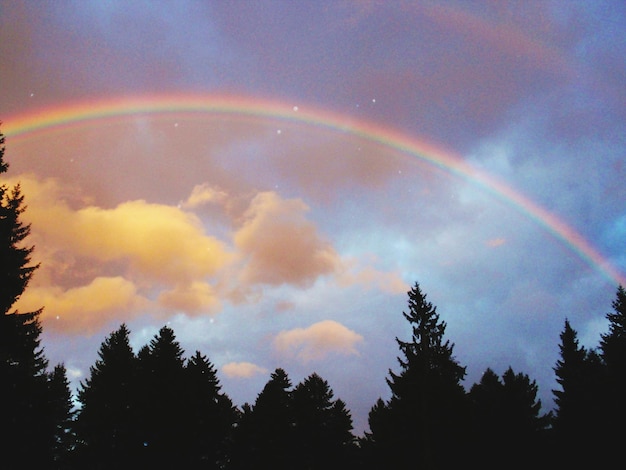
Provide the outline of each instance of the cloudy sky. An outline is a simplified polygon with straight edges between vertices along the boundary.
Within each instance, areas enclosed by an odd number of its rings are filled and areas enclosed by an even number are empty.
[[[216,364],[224,389],[237,405],[253,401],[275,368],[283,366],[295,384],[315,370],[350,407],[358,434],[367,428],[367,412],[378,397],[388,398],[387,369],[397,370],[395,336],[408,340],[411,331],[402,316],[410,286],[417,281],[438,309],[459,362],[467,367],[468,388],[489,366],[500,374],[510,365],[537,380],[546,410],[551,407],[560,330],[567,316],[586,347],[596,347],[618,285],[626,278],[626,5],[617,1],[422,1],[418,2],[336,1],[0,1],[0,129],[6,136],[7,183],[20,182],[26,196],[36,260],[42,264],[18,306],[23,312],[43,306],[43,344],[51,363],[65,362],[74,386],[84,379],[104,337],[126,321],[135,349],[147,343],[164,323],[171,326],[189,356],[198,348]]]

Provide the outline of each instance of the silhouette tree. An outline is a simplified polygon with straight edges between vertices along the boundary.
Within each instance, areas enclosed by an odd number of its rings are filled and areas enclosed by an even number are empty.
[[[293,467],[292,452],[294,417],[290,394],[291,382],[286,372],[278,367],[271,375],[269,380],[257,397],[255,402],[251,419],[251,427],[253,435],[253,453],[261,468],[287,469]]]
[[[76,439],[74,427],[74,419],[75,412],[65,366],[62,364],[58,364],[49,375],[50,398],[49,407],[49,414],[50,420],[49,424],[52,428],[51,434],[53,438],[51,445],[52,455],[52,468],[59,469],[63,469],[70,468],[72,463],[72,452],[76,447]]]
[[[172,329],[164,325],[146,347],[142,347],[138,354],[139,364],[139,401],[137,405],[139,412],[138,421],[143,449],[143,461],[146,466],[159,465],[173,469],[180,461],[186,440],[185,425],[185,376],[183,350],[178,342]]]
[[[226,394],[220,392],[221,387],[214,365],[197,350],[195,354],[188,360],[185,367],[185,391],[184,395],[185,404],[184,413],[185,423],[179,431],[186,436],[184,447],[185,452],[181,457],[181,461],[187,461],[186,468],[221,468],[228,462],[228,450],[232,429],[237,417],[235,408]]]
[[[606,432],[607,460],[620,455],[623,442],[623,434],[613,432],[626,424],[626,364],[626,290],[620,285],[617,290],[616,297],[612,303],[613,311],[606,314],[609,324],[609,332],[601,335],[600,348],[600,354],[605,366],[606,376],[605,389],[602,398],[602,414],[605,418],[603,428]]]
[[[345,468],[347,460],[351,454],[354,443],[354,437],[352,433],[352,419],[342,400],[333,400],[333,392],[328,383],[317,374],[313,373],[295,387],[292,393],[292,402],[294,421],[294,439],[293,446],[294,454],[297,458],[297,467],[305,469]]]
[[[602,425],[600,417],[602,412],[601,408],[604,379],[604,373],[602,361],[595,351],[586,349],[579,345],[577,334],[566,318],[563,331],[560,335],[560,357],[554,369],[557,382],[562,389],[552,390],[555,397],[556,408],[553,424],[560,464],[578,465],[585,461],[591,465],[596,458],[596,453],[595,449],[599,448],[601,433],[597,432]],[[595,433],[589,433],[589,429],[596,429]]]
[[[90,377],[81,384],[78,393],[78,400],[81,405],[76,425],[79,455],[80,468],[102,469],[115,468],[123,469],[132,468],[138,464],[143,445],[138,428],[138,405],[140,398],[138,394],[138,362],[129,342],[129,331],[124,323],[118,329],[110,334],[101,345],[95,365],[90,368]]]
[[[257,445],[257,437],[254,432],[253,427],[253,413],[252,406],[248,403],[244,403],[240,410],[236,410],[237,415],[232,434],[232,444],[229,449],[229,461],[226,468],[233,470],[242,470],[256,467],[258,454]],[[262,468],[259,464],[259,468]]]
[[[521,373],[516,374],[510,366],[502,376],[502,380],[489,368],[485,371],[479,383],[472,386],[469,393],[473,408],[474,426],[472,435],[474,440],[472,456],[475,462],[486,468],[501,468],[504,459],[510,459],[514,456],[516,465],[528,465],[540,456],[543,456],[543,433],[550,422],[550,415],[540,415],[541,401],[537,399],[538,388],[535,381],[531,381],[528,375]],[[485,460],[485,456],[490,456],[490,460]]]
[[[387,382],[393,394],[387,403],[380,399],[369,413],[370,432],[366,437],[366,446],[371,454],[371,462],[381,468],[405,468],[418,466],[425,469],[450,467],[455,465],[463,454],[467,439],[464,431],[468,421],[468,410],[465,393],[461,383],[466,371],[453,357],[453,345],[443,339],[446,327],[445,322],[440,321],[435,307],[428,301],[416,282],[408,294],[409,312],[402,314],[412,327],[412,341],[396,340],[404,357],[397,357],[402,370],[397,374],[390,370]]]
[[[29,468],[52,465],[57,420],[66,421],[67,416],[58,416],[53,414],[50,403],[58,398],[51,395],[57,389],[48,383],[47,361],[40,343],[41,327],[39,319],[42,309],[25,313],[11,309],[23,293],[39,265],[30,263],[34,246],[23,246],[30,233],[30,225],[22,222],[21,217],[26,208],[19,183],[11,188],[4,184],[0,184],[0,384],[0,413],[4,430],[0,445],[0,453],[4,464],[11,468]],[[0,174],[6,172],[9,166],[4,160],[5,146],[5,137],[0,132]]]

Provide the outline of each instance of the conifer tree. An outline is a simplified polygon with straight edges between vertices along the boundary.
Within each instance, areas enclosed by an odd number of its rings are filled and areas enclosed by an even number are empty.
[[[139,402],[138,389],[138,363],[129,341],[129,331],[124,323],[118,329],[110,334],[100,346],[96,363],[90,369],[90,376],[79,386],[78,397],[81,406],[76,425],[80,466],[86,469],[131,468],[139,462],[143,445],[137,423]]]
[[[139,366],[139,398],[138,406],[139,412],[138,421],[141,427],[141,439],[144,447],[143,458],[146,466],[159,465],[173,468],[180,460],[185,442],[185,402],[184,351],[176,339],[174,332],[170,327],[164,325],[147,345],[140,349],[138,354]]]
[[[292,384],[286,372],[278,367],[271,375],[269,380],[257,397],[254,406],[251,420],[254,439],[253,449],[255,458],[259,463],[262,468],[287,469],[293,466],[291,458],[293,439],[294,416],[291,402],[290,391]]]
[[[180,431],[185,435],[184,450],[181,460],[188,462],[186,468],[203,468],[207,469],[220,468],[227,463],[232,428],[237,418],[235,408],[227,395],[221,392],[221,386],[214,366],[207,357],[197,351],[187,362],[185,368],[185,392],[183,396],[186,403],[184,410],[185,423]]]
[[[528,375],[521,373],[515,373],[510,366],[500,378],[489,368],[485,371],[479,383],[472,386],[469,395],[473,408],[472,453],[470,457],[474,463],[479,464],[484,468],[501,468],[502,462],[515,456],[517,464],[524,466],[532,463],[537,466],[537,459],[544,458],[543,433],[550,421],[550,415],[540,415],[541,401],[537,399],[538,388],[535,381],[531,381]],[[489,460],[484,458],[490,456]]]
[[[75,413],[69,383],[65,366],[62,364],[58,364],[49,375],[50,399],[49,407],[50,425],[53,429],[52,435],[53,441],[51,446],[52,456],[51,454],[52,468],[59,469],[63,469],[70,468],[72,464],[72,453],[76,448],[76,438],[74,426],[74,417]]]
[[[602,401],[602,415],[605,419],[602,428],[606,431],[604,444],[607,448],[606,456],[621,457],[623,442],[623,435],[614,431],[622,427],[626,421],[626,294],[624,287],[620,285],[617,290],[616,296],[612,303],[613,311],[606,314],[609,324],[609,332],[601,335],[600,348],[600,354],[605,367],[606,379]]]
[[[347,459],[351,453],[354,440],[352,433],[352,419],[342,400],[333,400],[334,394],[328,383],[314,372],[295,387],[292,393],[292,402],[294,421],[294,436],[293,449],[296,460],[294,464],[299,468],[312,469],[345,468]]]
[[[466,442],[465,428],[468,414],[465,392],[461,383],[466,370],[453,357],[453,344],[443,338],[447,324],[440,320],[435,308],[427,299],[416,282],[408,294],[409,311],[402,314],[412,327],[411,341],[396,340],[403,356],[398,358],[401,369],[399,374],[390,370],[387,382],[392,394],[388,402],[378,401],[369,414],[370,432],[367,437],[368,447],[372,449],[374,459],[378,456],[377,465],[389,468],[404,468],[418,466],[425,469],[452,467],[457,463],[456,459],[463,455],[463,448]]]
[[[22,222],[21,217],[26,208],[19,183],[11,188],[4,184],[0,184],[0,384],[0,414],[3,431],[0,441],[0,454],[4,464],[12,468],[31,468],[51,465],[56,424],[49,404],[59,397],[51,396],[55,389],[48,384],[47,362],[40,340],[42,330],[39,318],[43,308],[32,312],[19,312],[12,308],[25,290],[39,265],[30,262],[34,246],[25,246],[25,242],[30,233],[31,226]],[[0,132],[0,174],[6,172],[9,165],[4,161],[5,139]],[[67,417],[57,417],[63,422]]]

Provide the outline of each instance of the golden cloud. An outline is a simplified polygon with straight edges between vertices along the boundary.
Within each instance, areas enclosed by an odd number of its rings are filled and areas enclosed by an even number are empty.
[[[267,369],[264,368],[249,362],[230,362],[232,363],[225,364],[222,368],[222,370],[227,377],[232,378],[249,378],[255,375],[267,373]]]
[[[218,312],[221,308],[221,301],[211,285],[205,282],[199,281],[192,281],[191,283],[183,285],[178,285],[172,290],[161,293],[158,298],[158,302],[169,310],[176,311],[182,311],[188,314],[194,315],[203,314],[213,314]]]
[[[318,234],[316,226],[305,218],[304,213],[309,209],[301,200],[295,199],[286,200],[280,198],[275,192],[262,192],[255,196],[244,216],[244,223],[234,236],[235,244],[246,258],[247,264],[240,279],[246,284],[258,283],[274,285],[289,284],[308,286],[319,276],[336,272],[340,264],[340,259],[330,243],[325,240]]]
[[[27,289],[17,303],[16,308],[23,312],[36,310],[44,306],[42,320],[45,324],[46,329],[71,333],[93,334],[101,328],[114,321],[125,321],[138,310],[149,305],[149,301],[138,294],[136,287],[133,283],[121,277],[98,277],[87,285],[64,290],[57,286],[35,287]]]
[[[150,277],[170,282],[195,279],[213,274],[231,260],[232,256],[221,241],[205,234],[201,221],[193,214],[171,206],[148,203],[142,200],[129,201],[110,209],[88,206],[74,211],[60,196],[60,190],[53,180],[40,181],[34,178],[22,176],[24,191],[28,196],[29,209],[25,214],[40,237],[62,249],[101,261],[128,260],[133,268]]]
[[[293,355],[303,362],[308,362],[312,360],[322,360],[330,354],[355,355],[360,354],[355,346],[363,341],[363,337],[339,323],[330,319],[313,324],[307,328],[298,328],[286,331],[281,331],[276,337],[273,344],[278,353]]]

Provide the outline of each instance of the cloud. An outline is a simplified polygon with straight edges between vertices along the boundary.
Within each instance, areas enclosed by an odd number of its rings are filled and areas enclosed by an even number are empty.
[[[339,276],[339,282],[343,285],[348,286],[358,284],[370,287],[375,287],[381,291],[392,294],[405,294],[411,287],[403,280],[398,272],[382,272],[371,266],[366,266],[357,271],[346,271]]]
[[[241,275],[241,281],[247,284],[267,284],[272,285],[291,284],[303,287],[309,286],[320,276],[336,272],[341,261],[330,243],[322,238],[314,224],[306,219],[304,215],[308,208],[300,199],[283,199],[274,192],[262,192],[255,196],[245,214],[242,226],[234,235],[234,243],[246,259],[246,266]]]
[[[267,369],[264,368],[249,362],[232,362],[226,364],[222,366],[222,370],[227,377],[232,378],[249,378],[255,375],[267,373]]]
[[[44,306],[42,317],[46,329],[68,333],[92,334],[113,321],[126,321],[142,307],[149,305],[149,301],[138,294],[136,287],[132,282],[121,277],[98,277],[87,285],[72,288],[65,290],[57,286],[35,287],[28,288],[15,306],[21,311],[33,311]]]
[[[219,297],[210,284],[200,281],[195,281],[184,285],[177,285],[174,289],[161,293],[158,298],[159,303],[170,310],[177,311],[182,311],[188,314],[194,315],[218,312],[221,308],[221,303]]]
[[[504,245],[506,243],[506,239],[504,238],[493,238],[486,241],[487,246],[494,248],[497,247]]]
[[[193,190],[187,200],[182,205],[183,208],[188,208],[192,209],[206,204],[217,203],[222,203],[228,199],[228,194],[205,183],[203,184],[194,186]]]
[[[39,235],[45,239],[47,244],[54,243],[58,249],[65,250],[103,262],[126,260],[133,269],[150,278],[170,282],[195,279],[214,274],[232,259],[224,243],[206,234],[198,217],[175,207],[138,200],[125,202],[109,209],[91,205],[75,210],[62,198],[61,190],[54,180],[41,181],[34,177],[21,176],[24,191],[28,196],[29,209],[25,214]]]
[[[304,328],[298,328],[280,332],[276,337],[273,344],[276,350],[281,354],[293,355],[301,361],[306,362],[314,360],[322,360],[331,354],[352,355],[360,355],[355,346],[363,341],[363,337],[339,323],[331,320],[325,320]]]

